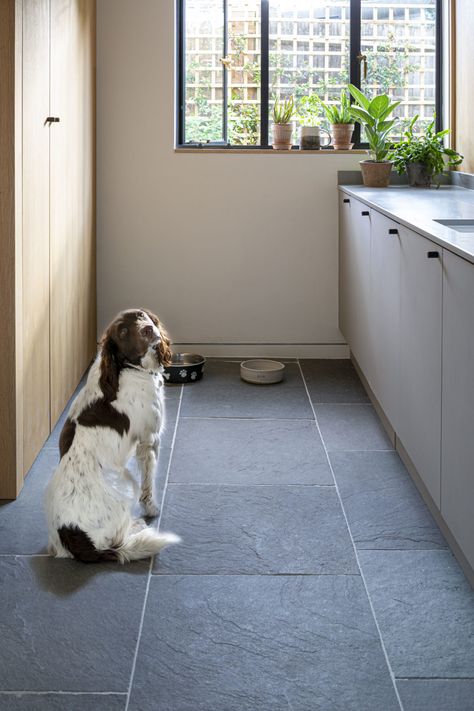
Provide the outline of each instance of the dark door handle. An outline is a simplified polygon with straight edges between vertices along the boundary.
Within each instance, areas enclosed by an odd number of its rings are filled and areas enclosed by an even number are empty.
[[[370,214],[370,212],[368,211],[362,211],[361,214],[363,216],[369,216]]]
[[[398,229],[394,228],[392,228],[388,230],[388,233],[391,235],[398,235]]]
[[[45,123],[47,123],[60,122],[60,118],[58,117],[47,117],[45,121]]]
[[[350,199],[343,199],[343,203],[350,203]]]
[[[430,251],[428,252],[427,253],[427,257],[431,259],[434,258],[439,258],[439,256],[440,256],[438,251]]]

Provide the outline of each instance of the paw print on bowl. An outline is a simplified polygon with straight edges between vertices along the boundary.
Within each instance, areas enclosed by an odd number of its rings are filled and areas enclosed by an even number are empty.
[[[192,371],[190,377],[193,382],[197,377],[197,373],[194,371]]]
[[[185,369],[181,369],[183,370],[180,370],[179,374],[181,378],[186,378],[187,376],[187,371]]]

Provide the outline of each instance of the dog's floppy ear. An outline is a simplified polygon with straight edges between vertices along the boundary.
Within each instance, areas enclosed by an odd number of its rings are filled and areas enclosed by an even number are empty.
[[[171,348],[171,342],[168,334],[163,325],[155,314],[148,310],[144,310],[145,312],[157,327],[159,329],[161,337],[159,344],[155,348],[160,364],[166,366],[170,364],[172,355]]]
[[[116,400],[119,382],[119,366],[117,357],[118,353],[118,349],[110,333],[110,328],[104,335],[99,345],[101,354],[99,385],[106,401],[111,402]]]

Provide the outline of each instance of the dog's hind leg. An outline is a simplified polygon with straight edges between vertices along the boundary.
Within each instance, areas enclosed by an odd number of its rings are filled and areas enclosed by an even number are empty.
[[[157,516],[159,511],[155,501],[154,482],[156,468],[159,439],[157,438],[152,442],[144,443],[142,442],[137,445],[136,456],[140,467],[142,480],[141,481],[141,489],[140,502],[143,503],[146,515],[150,517]]]

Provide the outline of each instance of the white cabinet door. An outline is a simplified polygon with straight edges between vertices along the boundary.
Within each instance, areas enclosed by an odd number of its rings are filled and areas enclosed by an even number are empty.
[[[340,253],[341,329],[347,340],[351,350],[367,378],[371,370],[372,354],[370,326],[370,218],[371,212],[368,207],[359,201],[345,195],[341,193],[341,234]],[[343,199],[349,199],[351,203],[343,203]]]
[[[371,295],[370,299],[371,311],[371,328],[373,348],[372,381],[372,389],[393,428],[397,430],[398,420],[400,346],[400,244],[399,225],[376,211],[371,212],[371,272],[370,279]]]
[[[353,295],[355,286],[351,266],[353,259],[352,253],[355,248],[355,242],[353,238],[353,205],[357,202],[344,193],[339,193],[339,327],[348,344],[352,342],[352,333],[351,326],[353,323],[352,308],[353,304]]]
[[[442,463],[441,486],[441,513],[471,565],[474,566],[474,265],[444,250],[443,314]]]
[[[441,371],[442,324],[442,251],[436,244],[400,225],[401,264],[400,311],[400,407],[397,428],[397,434],[437,506],[440,507]]]

